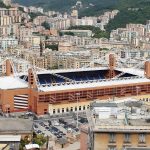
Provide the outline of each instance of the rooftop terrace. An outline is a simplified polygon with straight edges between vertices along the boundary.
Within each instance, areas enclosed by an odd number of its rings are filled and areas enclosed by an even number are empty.
[[[121,107],[120,106],[118,100],[117,103],[113,102],[118,105],[119,105],[118,108],[110,107],[104,105],[104,107],[102,102],[100,102],[98,106],[101,104],[103,105],[97,109],[96,111],[95,108],[97,106],[93,105],[95,106],[90,108],[92,109],[87,111],[87,116],[90,127],[96,132],[142,132],[140,133],[146,132],[150,132],[150,123],[149,118],[150,114],[147,110],[149,109],[143,104],[140,108],[135,105],[134,109],[135,108],[138,110],[137,113],[132,113],[132,110],[130,106],[130,108],[125,105]],[[132,98],[130,101],[132,102]],[[134,102],[135,104],[135,99]],[[126,103],[125,101],[124,103]],[[121,102],[122,104],[122,101]],[[138,101],[137,102],[138,104]],[[132,117],[133,116],[135,117]]]

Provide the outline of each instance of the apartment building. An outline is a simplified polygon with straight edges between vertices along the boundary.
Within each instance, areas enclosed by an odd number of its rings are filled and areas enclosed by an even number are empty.
[[[65,18],[59,17],[57,18],[50,18],[48,22],[49,22],[51,29],[63,30],[69,28],[71,25],[71,19],[69,18]]]
[[[5,38],[0,38],[0,48],[4,50],[7,50],[7,48],[14,48],[18,46],[18,39],[17,39],[13,37],[7,37]]]
[[[76,36],[81,37],[91,37],[92,35],[92,31],[90,30],[61,30],[61,33],[64,34],[67,32],[71,32],[72,33]]]
[[[33,21],[34,24],[36,25],[40,25],[44,22],[48,22],[48,17],[46,16],[37,16]]]
[[[140,101],[138,101],[134,99],[129,98],[129,99],[120,100],[116,101],[98,102],[99,101],[93,102],[90,106],[90,110],[87,111],[87,115],[89,123],[89,126],[82,126],[81,131],[81,140],[80,138],[81,146],[81,150],[88,150],[86,149],[95,150],[125,150],[134,149],[145,150],[149,148],[150,146],[150,140],[149,142],[150,134],[149,111],[149,107],[147,107]]]

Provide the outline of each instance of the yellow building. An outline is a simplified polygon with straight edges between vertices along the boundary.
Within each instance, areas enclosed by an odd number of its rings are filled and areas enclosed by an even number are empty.
[[[150,146],[150,120],[148,116],[149,116],[149,107],[141,102],[134,99],[125,99],[127,100],[114,101],[96,102],[92,103],[88,112],[87,113],[88,122],[89,122],[88,126],[82,126],[81,129],[81,137],[80,141],[81,145],[81,150],[88,150],[86,149],[95,150],[130,150],[134,149],[141,150],[145,150],[149,148]]]

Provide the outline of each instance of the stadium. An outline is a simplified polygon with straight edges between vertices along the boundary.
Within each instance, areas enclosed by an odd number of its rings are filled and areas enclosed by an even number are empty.
[[[150,62],[146,60],[145,64],[144,69],[134,68],[124,68],[118,67],[117,62],[114,55],[110,53],[108,66],[104,67],[90,68],[85,68],[65,70],[40,70],[38,71],[34,68],[29,68],[28,72],[15,75],[14,69],[12,64],[8,58],[6,61],[6,75],[0,77],[0,105],[3,112],[13,112],[29,110],[36,113],[36,114],[41,115],[49,113],[50,115],[54,114],[71,112],[80,111],[88,109],[90,102],[97,99],[107,99],[115,97],[124,97],[146,95],[150,94]]]

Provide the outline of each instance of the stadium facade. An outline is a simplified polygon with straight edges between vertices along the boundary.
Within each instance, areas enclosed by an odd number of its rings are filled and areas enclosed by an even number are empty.
[[[89,103],[95,99],[108,99],[114,97],[125,97],[150,94],[150,62],[145,62],[145,66],[144,70],[133,68],[117,68],[117,62],[113,54],[109,54],[109,63],[108,67],[90,68],[82,69],[58,70],[40,71],[36,71],[33,68],[28,70],[28,73],[22,73],[15,76],[11,61],[6,59],[6,75],[1,77],[0,78],[0,105],[3,112],[13,112],[17,111],[30,110],[40,115],[48,113],[52,114],[68,112],[87,109],[89,107]],[[77,105],[76,101],[79,101],[79,105]]]

